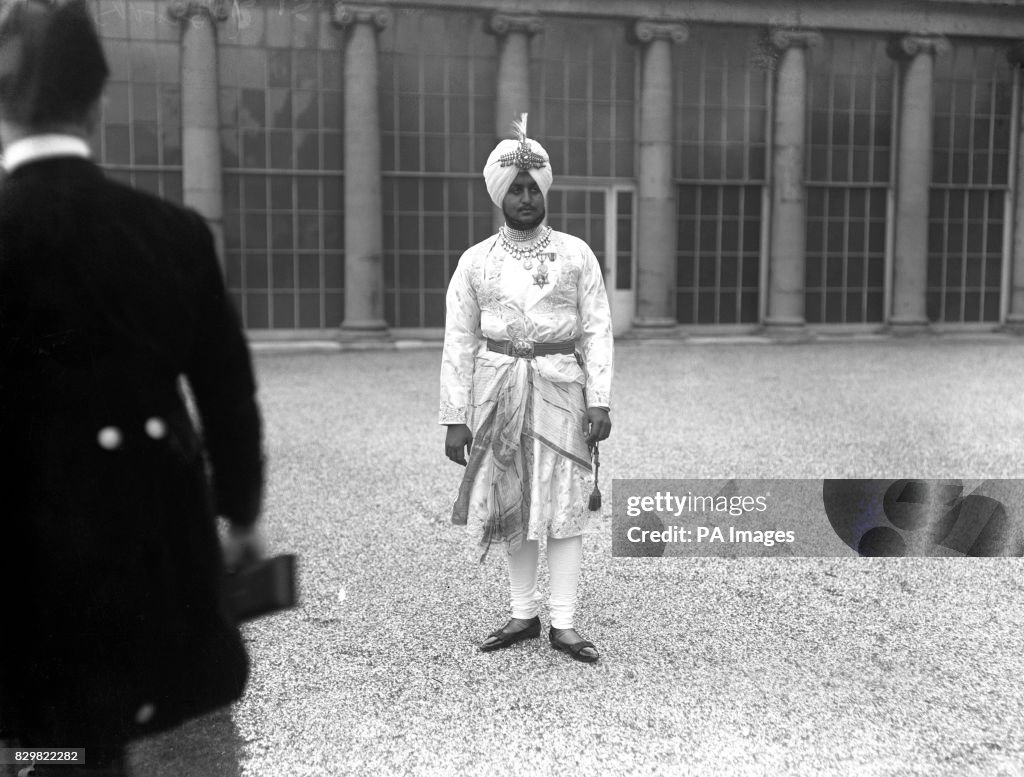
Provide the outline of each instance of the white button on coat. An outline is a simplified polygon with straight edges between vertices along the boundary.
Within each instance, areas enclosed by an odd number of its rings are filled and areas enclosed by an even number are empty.
[[[160,417],[150,417],[145,424],[145,429],[146,433],[151,439],[156,440],[162,439],[166,436],[167,430],[166,424]]]
[[[101,428],[97,436],[98,444],[104,449],[110,451],[116,450],[122,445],[123,437],[121,430],[113,425]]]
[[[135,721],[140,724],[145,724],[152,720],[155,714],[155,706],[151,703],[144,703],[137,711],[135,715]]]

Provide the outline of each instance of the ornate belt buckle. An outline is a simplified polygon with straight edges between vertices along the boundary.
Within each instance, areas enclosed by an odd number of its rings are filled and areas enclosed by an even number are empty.
[[[534,344],[530,341],[523,338],[515,338],[510,341],[511,345],[511,355],[520,358],[534,358]]]

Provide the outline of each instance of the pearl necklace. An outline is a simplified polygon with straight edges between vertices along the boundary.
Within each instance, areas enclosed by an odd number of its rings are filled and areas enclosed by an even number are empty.
[[[537,235],[536,231],[526,232],[512,229],[504,224],[499,231],[503,248],[515,259],[522,262],[524,269],[529,270],[533,269],[533,262],[534,258],[540,259],[542,265],[544,260],[540,258],[549,244],[552,231],[552,227],[545,227],[540,230],[540,239],[525,245]]]

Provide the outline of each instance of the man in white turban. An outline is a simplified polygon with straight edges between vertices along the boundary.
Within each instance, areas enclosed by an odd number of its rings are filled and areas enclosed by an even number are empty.
[[[547,153],[538,142],[525,137],[525,113],[522,120],[513,125],[523,136],[517,140],[503,140],[495,148],[488,157],[483,173],[489,195],[496,206],[502,209],[504,199],[516,177],[525,170],[537,185],[545,201],[552,183],[553,177]]]
[[[552,182],[550,159],[541,145],[526,136],[526,114],[514,124],[519,140],[503,140],[489,156],[483,172],[490,198],[503,212],[506,222],[497,233],[463,253],[448,288],[446,329],[441,372],[440,424],[446,425],[445,455],[466,468],[452,515],[453,523],[465,525],[486,553],[491,544],[502,543],[508,551],[512,617],[505,626],[489,634],[480,649],[491,652],[540,635],[539,599],[537,588],[539,544],[546,541],[550,581],[550,644],[578,660],[589,663],[599,660],[596,647],[576,633],[574,622],[582,556],[582,536],[588,512],[588,491],[592,510],[600,507],[593,459],[598,442],[610,434],[609,408],[613,350],[611,318],[601,270],[594,253],[583,241],[545,226],[546,198]]]

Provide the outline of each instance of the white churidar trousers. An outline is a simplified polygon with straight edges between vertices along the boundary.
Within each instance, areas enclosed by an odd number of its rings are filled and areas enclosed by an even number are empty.
[[[547,537],[547,553],[550,581],[549,611],[551,626],[557,629],[574,629],[574,618],[582,559],[582,535],[560,538]],[[526,540],[517,552],[508,556],[512,612],[512,618],[530,619],[538,615],[539,607],[537,587],[538,574],[539,542],[535,540]]]

